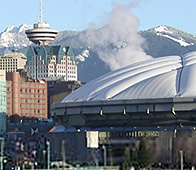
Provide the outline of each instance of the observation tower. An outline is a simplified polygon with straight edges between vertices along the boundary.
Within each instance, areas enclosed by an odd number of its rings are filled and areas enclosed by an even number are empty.
[[[26,30],[25,32],[27,35],[28,39],[37,45],[47,45],[52,41],[54,40],[57,35],[58,31],[53,29],[50,29],[50,25],[47,23],[43,21],[43,5],[42,0],[41,1],[40,6],[40,10],[41,14],[40,15],[40,22],[34,24],[34,28],[29,30]]]

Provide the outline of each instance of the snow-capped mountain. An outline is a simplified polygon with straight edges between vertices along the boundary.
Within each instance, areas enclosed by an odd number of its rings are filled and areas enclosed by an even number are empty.
[[[23,24],[18,27],[16,26],[10,26],[6,28],[4,32],[11,33],[20,33],[25,31],[26,30],[31,29],[34,27],[31,25]]]
[[[5,29],[5,31],[0,34],[0,49],[3,48],[9,48],[7,47],[14,48],[18,48],[27,47],[30,43],[25,34],[25,30],[33,28],[31,25],[24,24],[18,27],[14,26],[9,26],[9,27]],[[1,50],[0,50],[1,53],[3,51]]]
[[[18,33],[18,27],[14,26],[10,26],[6,28],[4,32],[9,33],[9,32],[12,33]]]
[[[140,34],[145,38],[146,42],[145,47],[144,46],[146,53],[154,57],[159,57],[169,55],[182,55],[188,52],[196,50],[196,36],[192,34],[184,32],[184,31],[172,27],[166,26],[160,26],[144,31],[140,31]]]
[[[160,36],[165,37],[174,41],[180,44],[180,46],[185,46],[183,47],[194,45],[194,44],[196,37],[195,35],[189,34],[182,31],[178,29],[167,26],[160,26],[153,28],[147,31],[156,33],[157,36]]]
[[[148,55],[155,57],[159,57],[169,55],[182,55],[188,52],[196,50],[196,36],[182,31],[178,29],[167,26],[160,26],[147,30],[138,32],[145,39],[145,43],[143,44],[143,48]],[[93,79],[109,71],[110,71],[109,67],[100,59],[96,51],[91,47],[81,38],[85,34],[86,30],[78,32],[76,31],[63,31],[59,32],[55,40],[50,44],[55,45],[64,45],[72,47],[78,64],[78,68],[79,80],[84,81],[88,81]],[[18,27],[12,26],[5,29],[5,31],[0,34],[0,55],[3,55],[4,51],[8,52],[7,51],[17,47],[21,52],[25,53],[27,49],[26,47],[31,44],[27,38],[25,34],[25,30],[33,28],[31,27],[33,26],[24,24]],[[121,48],[125,48],[129,45],[124,42],[121,42]],[[115,50],[118,48],[111,45],[108,47]],[[102,28],[93,30],[99,33]]]

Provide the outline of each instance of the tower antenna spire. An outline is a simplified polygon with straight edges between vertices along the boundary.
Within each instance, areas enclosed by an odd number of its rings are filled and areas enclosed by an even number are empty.
[[[43,0],[41,0],[40,5],[40,22],[43,23]]]

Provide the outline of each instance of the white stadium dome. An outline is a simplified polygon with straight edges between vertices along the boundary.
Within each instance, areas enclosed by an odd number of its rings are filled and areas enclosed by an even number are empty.
[[[81,87],[71,94],[64,98],[62,102],[85,101],[115,100],[121,100],[159,98],[189,97],[196,97],[196,52],[190,52],[181,57],[179,56],[169,56],[151,59],[136,63],[130,65],[108,73],[88,83]]]

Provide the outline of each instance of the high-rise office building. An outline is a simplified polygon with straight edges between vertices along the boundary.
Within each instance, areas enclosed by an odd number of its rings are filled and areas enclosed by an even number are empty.
[[[40,79],[51,77],[64,77],[65,82],[66,81],[77,81],[77,66],[75,61],[73,52],[71,47],[61,46],[30,46],[27,53],[27,62],[25,66],[25,69],[29,71],[33,79]]]
[[[21,117],[28,118],[26,117],[39,118],[47,118],[47,82],[42,79],[40,79],[29,81],[23,81],[26,79],[21,78],[21,76],[19,72],[15,72],[11,73],[12,72],[8,73],[6,77],[7,81],[7,115],[10,116],[17,115]]]
[[[37,79],[41,78],[64,77],[65,82],[66,81],[77,81],[77,67],[74,57],[75,59],[74,54],[71,47],[67,46],[49,46],[48,44],[52,41],[54,40],[57,35],[58,31],[50,28],[49,24],[43,21],[43,5],[41,1],[41,7],[40,22],[34,24],[34,28],[26,31],[27,36],[31,42],[32,41],[35,45],[36,46],[30,46],[27,53],[27,62],[25,66],[25,69],[29,71],[32,77],[32,78]]]
[[[6,74],[5,70],[0,70],[0,134],[6,132]]]
[[[25,55],[16,51],[12,51],[14,52],[5,53],[4,56],[0,56],[0,70],[5,70],[7,72],[16,72],[18,68],[19,69],[24,69],[24,65],[26,64],[27,58]]]

